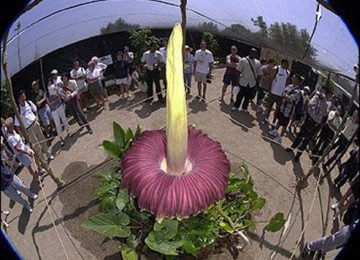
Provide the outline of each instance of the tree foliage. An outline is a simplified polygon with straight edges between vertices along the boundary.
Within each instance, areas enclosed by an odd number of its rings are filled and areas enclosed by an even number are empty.
[[[125,31],[136,29],[138,29],[140,26],[137,24],[135,24],[127,23],[124,19],[120,18],[114,22],[110,22],[104,27],[100,29],[100,33],[103,34],[107,34],[116,32]]]
[[[152,34],[151,30],[147,29],[139,29],[137,30],[131,30],[129,39],[132,47],[133,47],[135,55],[134,63],[138,65],[139,64],[140,64],[141,55],[147,50],[148,50],[149,45],[152,41],[158,44],[160,43],[160,39],[152,35]]]
[[[202,35],[202,39],[206,41],[207,45],[207,47],[216,57],[219,50],[219,46],[218,42],[213,34],[209,32],[204,32]]]
[[[203,23],[199,23],[197,28],[199,31],[213,33],[217,34],[221,32],[220,31],[217,25],[218,24],[216,24],[212,22],[201,22]]]
[[[10,101],[10,97],[8,89],[6,85],[5,84],[1,84],[1,116],[2,118],[6,118],[13,115],[13,110]]]
[[[305,51],[307,47],[309,42],[310,36],[306,29],[299,29],[296,25],[289,23],[282,23],[276,22],[268,26],[264,20],[262,16],[258,16],[255,20],[254,18],[251,19],[254,25],[259,28],[259,31],[254,34],[256,34],[265,37],[269,39],[279,48],[297,56],[301,55],[302,56]],[[317,50],[312,46],[310,46],[307,52],[307,56],[313,59],[316,55]]]

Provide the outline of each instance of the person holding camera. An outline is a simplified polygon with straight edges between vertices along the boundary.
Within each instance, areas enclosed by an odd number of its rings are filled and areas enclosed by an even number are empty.
[[[194,63],[194,69],[195,81],[197,82],[198,88],[198,95],[195,99],[200,99],[205,102],[206,98],[207,83],[211,83],[211,79],[210,81],[211,76],[212,64],[214,60],[212,52],[207,49],[207,45],[205,41],[203,39],[200,44],[200,49],[195,52]]]
[[[322,121],[323,116],[327,114],[327,101],[326,96],[328,91],[324,85],[321,88],[308,103],[308,110],[306,116],[305,122],[301,127],[299,133],[290,147],[286,148],[286,152],[291,152],[299,146],[299,150],[295,156],[294,161],[299,161],[300,157],[305,149],[309,142],[311,137],[313,136],[319,125]]]
[[[262,68],[260,61],[256,58],[258,54],[257,50],[255,48],[251,48],[249,55],[245,58],[242,58],[239,63],[237,69],[240,73],[240,81],[239,79],[240,90],[236,97],[236,101],[231,109],[233,111],[237,111],[242,103],[242,110],[248,113],[248,106],[250,101],[256,93],[257,87],[259,84],[262,73],[261,66]],[[242,102],[244,98],[244,102]]]
[[[153,100],[153,83],[155,83],[156,89],[156,93],[158,97],[158,101],[161,103],[165,103],[164,99],[161,92],[160,79],[160,69],[163,65],[164,61],[163,57],[160,51],[157,50],[157,45],[155,42],[151,42],[149,46],[149,50],[143,53],[141,60],[142,64],[146,71],[147,93],[148,97],[147,102],[152,102]]]

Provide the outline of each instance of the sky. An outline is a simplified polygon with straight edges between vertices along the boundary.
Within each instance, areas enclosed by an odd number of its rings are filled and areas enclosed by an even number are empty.
[[[8,46],[8,63],[10,75],[14,74],[29,64],[50,52],[70,44],[99,34],[101,28],[121,17],[128,23],[137,23],[144,27],[166,27],[171,28],[175,22],[181,21],[181,16],[179,8],[149,0],[60,0],[45,0],[30,11],[21,16],[15,21],[10,29],[9,39],[12,39]],[[209,20],[189,10],[194,10],[228,26],[234,23],[239,23],[254,31],[258,29],[252,25],[251,19],[261,15],[268,24],[275,22],[289,22],[295,24],[300,29],[306,29],[310,33],[314,25],[317,2],[312,0],[188,0],[188,25],[196,25],[200,22],[208,22]],[[313,45],[318,51],[317,59],[324,64],[332,67],[343,74],[354,77],[353,65],[357,63],[358,48],[354,39],[341,19],[323,7],[322,16],[313,39]],[[60,12],[32,25],[31,24],[48,15],[64,8],[82,3],[90,3],[75,8]],[[163,2],[178,4],[181,0],[163,0]],[[20,30],[16,29],[20,21]],[[220,24],[219,29],[224,29]]]

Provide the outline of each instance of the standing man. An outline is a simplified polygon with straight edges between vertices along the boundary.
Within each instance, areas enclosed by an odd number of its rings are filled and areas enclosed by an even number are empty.
[[[323,116],[327,114],[327,99],[326,101],[327,90],[324,85],[319,92],[312,98],[308,104],[308,109],[305,121],[303,125],[301,126],[300,131],[290,148],[286,148],[287,153],[291,151],[299,146],[299,150],[295,156],[294,161],[299,161],[300,157],[308,144],[311,138],[314,134],[320,124],[321,124]]]
[[[268,93],[271,87],[272,82],[271,73],[276,63],[274,59],[269,59],[268,63],[264,65],[261,67],[262,73],[259,86],[257,92],[257,108],[256,112],[259,113],[263,112],[262,111],[262,107],[261,106],[266,93]]]
[[[206,43],[203,39],[200,44],[200,49],[195,52],[194,63],[194,69],[195,81],[197,82],[198,88],[198,94],[197,99],[201,99],[205,102],[206,98],[207,82],[207,77],[211,77],[212,64],[214,61],[213,55],[211,51],[207,50],[207,45]]]
[[[224,96],[226,92],[228,85],[232,85],[230,101],[232,103],[234,102],[233,97],[233,88],[239,84],[239,78],[240,74],[238,70],[236,69],[240,61],[241,57],[237,54],[238,50],[236,46],[231,46],[231,52],[226,58],[226,70],[223,78],[223,82],[224,84],[222,88],[221,98],[218,100],[223,103]]]
[[[269,123],[269,117],[274,104],[275,103],[276,104],[276,108],[275,110],[273,119],[272,124],[274,127],[277,117],[277,115],[279,111],[282,101],[282,95],[284,91],[286,86],[288,85],[290,81],[289,77],[290,73],[288,70],[289,64],[288,60],[282,58],[280,67],[278,66],[274,67],[272,71],[271,79],[272,83],[270,90],[270,93],[267,104],[267,109],[265,114],[266,118],[261,122],[265,125]]]
[[[35,80],[37,81],[33,81],[31,87],[32,91],[30,96],[30,100],[36,105],[38,113],[40,117],[42,125],[44,128],[46,136],[48,139],[50,137],[51,129],[51,111],[49,106],[46,101],[46,96],[43,90],[39,88],[39,80]]]
[[[103,94],[105,102],[106,101],[108,101],[108,93],[106,88],[106,84],[104,74],[107,67],[107,65],[99,61],[101,60],[97,57],[95,56],[93,57],[92,57],[91,61],[93,61],[95,65],[95,69],[99,70],[100,72],[100,82],[103,89]]]
[[[74,60],[73,64],[73,68],[70,73],[70,75],[71,79],[75,80],[77,85],[78,93],[80,96],[80,102],[82,109],[88,108],[87,101],[87,94],[88,88],[86,80],[86,71],[82,66],[81,68],[78,60]]]
[[[23,90],[19,93],[18,97],[19,109],[19,113],[21,117],[27,132],[28,132],[31,142],[34,143],[34,148],[44,162],[46,160],[45,154],[49,160],[53,160],[54,156],[50,154],[49,149],[42,131],[37,118],[37,110],[35,105],[31,101],[27,101],[25,92]],[[17,128],[20,126],[19,120],[15,116],[14,124]]]
[[[239,108],[244,98],[242,106],[243,111],[248,112],[248,108],[249,102],[253,95],[254,91],[256,91],[256,87],[260,80],[262,74],[261,65],[260,61],[256,59],[258,53],[256,49],[252,48],[249,54],[246,58],[242,58],[238,64],[237,69],[241,74],[239,83],[240,87],[240,91],[237,95],[236,100],[231,110],[236,112]]]
[[[164,87],[165,89],[167,88],[166,73],[166,62],[167,52],[168,38],[162,38],[162,46],[159,50],[162,55],[163,59],[163,66],[161,68],[161,78],[163,82]]]
[[[152,102],[153,100],[153,83],[155,83],[157,96],[158,96],[158,101],[162,103],[164,103],[164,99],[161,92],[160,79],[160,69],[163,64],[163,59],[162,55],[157,49],[157,45],[155,42],[151,42],[149,46],[149,50],[143,53],[141,60],[142,64],[146,71],[147,91],[148,98],[146,102]]]

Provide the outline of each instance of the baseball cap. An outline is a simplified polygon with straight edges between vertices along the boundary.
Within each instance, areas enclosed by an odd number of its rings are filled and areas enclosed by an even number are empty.
[[[307,86],[306,85],[303,89],[303,90],[307,90],[306,91],[310,92],[310,88]]]
[[[39,80],[36,80],[32,82],[31,86],[33,86],[39,83]]]
[[[58,74],[58,71],[55,69],[53,69],[50,74]]]

